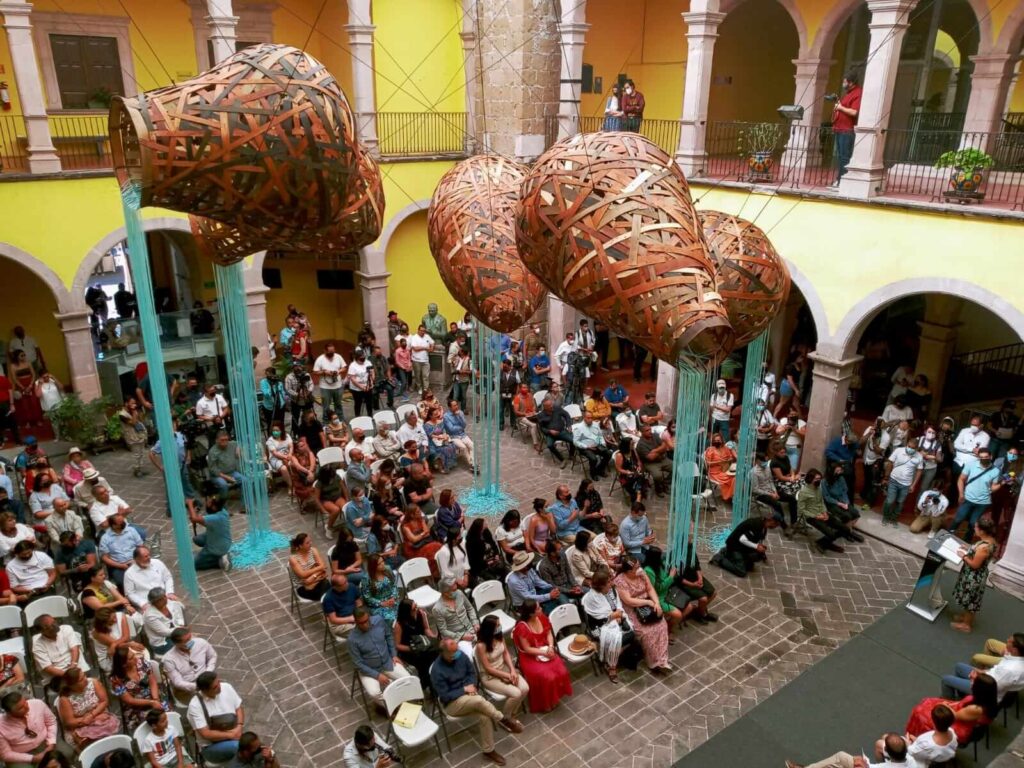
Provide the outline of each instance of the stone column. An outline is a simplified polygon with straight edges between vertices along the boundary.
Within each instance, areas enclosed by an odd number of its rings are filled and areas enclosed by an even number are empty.
[[[856,365],[863,359],[860,355],[845,359],[832,359],[815,351],[808,356],[814,362],[811,398],[806,419],[807,425],[801,462],[801,469],[822,468],[826,446],[832,438],[839,434],[846,407],[850,382]]]
[[[28,166],[31,173],[60,173],[61,164],[51,138],[47,117],[42,82],[38,67],[30,20],[32,5],[24,0],[0,0],[0,15],[2,15],[27,137]]]
[[[233,14],[232,0],[207,0],[208,15],[204,18],[210,30],[210,39],[212,44],[214,61],[210,65],[216,64],[236,53],[236,28],[239,18]]]
[[[585,23],[586,0],[575,1],[571,3],[563,3],[562,17],[558,25],[560,40],[560,69],[561,75],[558,120],[559,126],[558,141],[574,135],[580,131],[580,110],[583,55],[586,33],[590,25]]]
[[[477,116],[476,103],[479,98],[478,65],[478,42],[475,18],[475,0],[463,0],[463,29],[460,35],[462,42],[465,80],[466,84],[466,153],[471,156],[476,153],[481,138],[481,128],[477,124]]]
[[[900,53],[905,33],[909,25],[909,14],[919,0],[868,0],[868,7],[871,12],[869,54],[864,76],[862,101],[857,123],[853,155],[840,184],[841,194],[864,199],[881,194],[885,175],[883,152],[899,62]]]
[[[348,0],[349,22],[344,28],[347,32],[352,60],[353,92],[353,103],[359,137],[364,147],[376,156],[378,148],[378,139],[376,119],[375,82],[373,66],[374,56],[374,34],[375,26],[371,23],[370,0]]]
[[[927,414],[928,419],[934,421],[938,417],[950,361],[955,347],[957,336],[957,325],[945,325],[924,321],[917,321],[921,330],[918,355],[915,365],[915,374],[925,374],[929,380],[932,397],[931,405]]]
[[[719,0],[691,0],[690,11],[681,15],[687,27],[686,33],[688,52],[686,65],[681,124],[680,141],[675,158],[686,176],[704,175],[707,158],[706,149],[706,133],[714,48],[718,27],[727,14],[718,12]]]
[[[659,359],[656,386],[657,403],[670,419],[679,417],[675,412],[678,384],[678,372],[672,364]]]
[[[1012,525],[1007,543],[1001,557],[992,567],[990,571],[991,580],[994,586],[1020,599],[1024,599],[1024,494],[1020,494],[1014,514]]]
[[[791,124],[789,137],[781,163],[786,170],[786,175],[798,183],[805,168],[819,166],[823,161],[819,136],[825,93],[831,66],[834,62],[828,59],[793,59],[796,68],[795,81],[795,93],[792,105],[804,106],[804,118]]]
[[[102,395],[100,382],[96,364],[95,351],[91,332],[90,317],[92,313],[88,310],[80,309],[54,315],[59,322],[64,339],[70,374],[70,385],[83,402],[88,402]]]
[[[1008,89],[1013,79],[1014,57],[1008,54],[996,54],[980,55],[970,57],[974,67],[971,76],[971,88],[963,131],[962,146],[976,148],[987,152],[993,147],[993,135],[1001,130],[1001,119]]]
[[[386,268],[384,252],[371,246],[361,249],[358,275],[362,295],[364,322],[369,322],[384,355],[390,354],[392,339],[388,338],[387,317],[387,286],[390,275]]]

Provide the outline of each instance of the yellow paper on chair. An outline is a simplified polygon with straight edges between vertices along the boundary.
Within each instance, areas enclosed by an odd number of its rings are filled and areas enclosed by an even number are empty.
[[[395,715],[393,721],[397,725],[406,728],[414,728],[422,709],[421,705],[406,701],[402,703]]]

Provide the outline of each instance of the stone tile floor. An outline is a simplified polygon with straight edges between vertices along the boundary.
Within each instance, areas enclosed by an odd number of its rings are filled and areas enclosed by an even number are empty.
[[[807,537],[789,541],[771,532],[768,563],[747,579],[737,579],[710,565],[705,571],[720,590],[715,609],[722,621],[714,625],[685,627],[670,650],[674,672],[660,679],[644,671],[624,675],[616,686],[583,665],[573,672],[574,695],[544,716],[523,715],[526,731],[519,735],[502,734],[496,745],[510,765],[531,768],[574,768],[597,757],[606,768],[653,768],[670,765],[790,681],[909,595],[920,561],[875,539],[849,546],[845,555],[818,556]],[[193,630],[216,645],[221,676],[236,687],[246,703],[248,725],[275,746],[285,768],[325,768],[342,765],[342,745],[365,717],[361,704],[348,696],[353,667],[345,654],[338,669],[331,651],[323,652],[320,614],[307,607],[301,620],[290,613],[284,549],[273,562],[255,571],[201,573],[202,600],[193,615]],[[121,496],[139,512],[146,525],[163,530],[165,562],[176,564],[162,481],[152,469],[145,478],[132,478],[127,452],[101,454],[93,460]],[[558,482],[567,482],[575,492],[580,477],[533,452],[528,442],[502,435],[503,479],[524,510],[536,495],[552,499]],[[282,491],[271,497],[273,527],[286,534],[312,530],[312,514],[301,518]],[[483,764],[474,729],[453,734],[443,763],[451,767]],[[466,488],[472,483],[468,471],[461,469],[437,478],[436,487]],[[621,492],[608,493],[608,480],[599,488],[616,520],[627,515]],[[651,499],[647,510],[658,532],[664,534],[666,499]],[[412,753],[410,763],[440,765],[432,744]],[[235,539],[245,533],[246,517],[233,515]],[[321,531],[313,534],[322,553],[329,545]],[[383,734],[386,725],[378,714],[372,724]],[[706,565],[711,553],[701,552]]]

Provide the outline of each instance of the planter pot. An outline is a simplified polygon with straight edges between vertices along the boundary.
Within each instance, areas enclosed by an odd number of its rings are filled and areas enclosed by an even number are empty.
[[[988,175],[988,169],[978,166],[969,168],[957,167],[952,168],[949,180],[949,194],[956,196],[961,196],[975,198],[983,197],[984,193],[980,191]]]
[[[748,181],[771,181],[774,161],[771,151],[758,151],[748,154],[747,159],[747,164],[749,169],[748,176]]]

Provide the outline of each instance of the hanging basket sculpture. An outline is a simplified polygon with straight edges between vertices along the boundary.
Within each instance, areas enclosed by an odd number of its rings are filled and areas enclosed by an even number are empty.
[[[763,231],[749,221],[717,211],[699,211],[698,216],[708,247],[717,264],[719,292],[725,301],[729,320],[736,334],[735,347],[744,346],[755,339],[764,331],[786,303],[791,285],[791,280],[787,267]]]
[[[603,132],[573,136],[555,145],[539,158],[522,187],[517,232],[520,253],[527,267],[557,296],[668,362],[684,361],[699,367],[716,364],[731,350],[734,336],[716,285],[716,268],[706,246],[685,178],[672,159],[648,139],[634,133]]]
[[[335,226],[350,206],[350,186],[359,172],[357,142],[352,112],[338,83],[320,62],[294,47],[262,43],[240,51],[194,79],[132,98],[116,97],[111,107],[109,126],[115,171],[122,186],[132,181],[141,186],[141,203],[206,217],[238,230],[242,238],[295,243]]]
[[[486,326],[500,332],[509,333],[521,327],[526,322],[543,300],[546,292],[544,285],[525,269],[517,251],[515,232],[515,220],[520,188],[528,169],[522,165],[498,156],[475,156],[458,164],[443,176],[433,194],[428,213],[428,235],[430,246],[443,281],[450,292],[469,312]]]
[[[357,146],[359,170],[350,184],[345,208],[334,225],[305,239],[291,240],[266,237],[259,233],[247,236],[238,229],[207,217],[189,215],[190,225],[200,253],[216,263],[227,266],[261,250],[273,250],[280,256],[313,257],[352,254],[377,239],[381,232],[384,210],[383,186],[379,166],[370,155]]]

